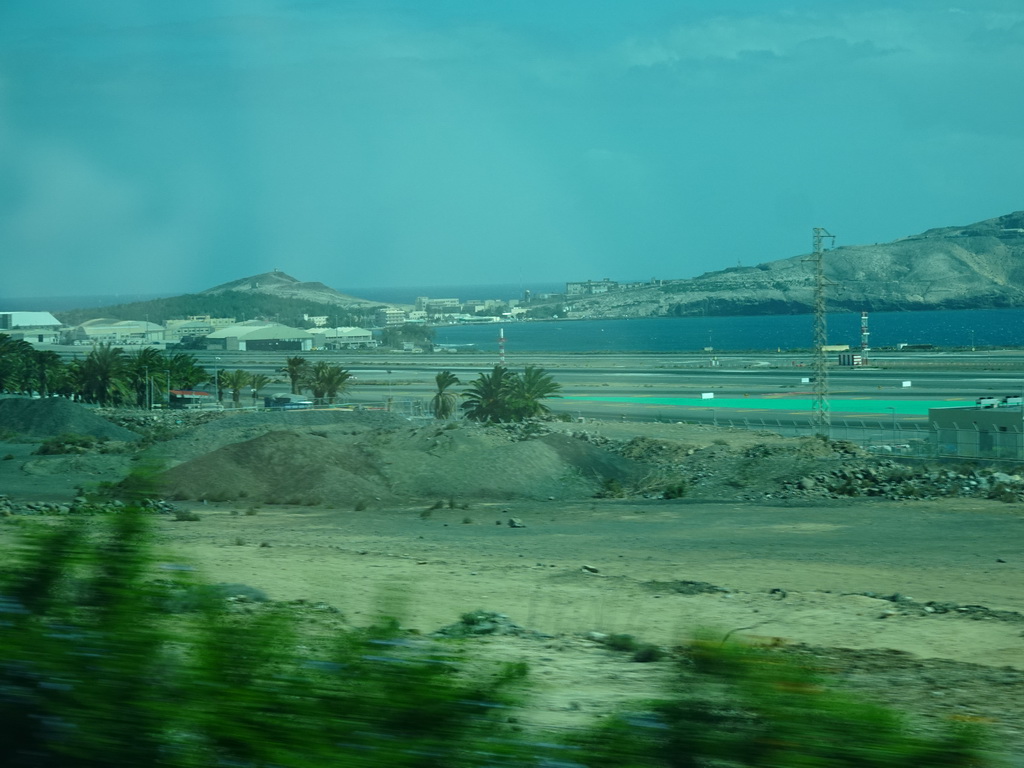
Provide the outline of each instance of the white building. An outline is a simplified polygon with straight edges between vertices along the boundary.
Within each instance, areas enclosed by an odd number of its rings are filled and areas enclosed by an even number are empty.
[[[203,337],[219,329],[236,324],[235,318],[215,318],[208,315],[197,315],[182,319],[167,320],[165,336],[166,341],[176,343],[187,337]]]
[[[61,323],[51,313],[42,311],[11,311],[9,312],[0,312],[0,332],[9,335],[12,339],[22,340],[34,344],[59,344]]]
[[[205,341],[207,350],[242,351],[310,351],[313,346],[313,333],[279,324],[260,321],[248,321],[217,330],[207,335]]]
[[[374,339],[371,331],[356,327],[340,327],[336,328],[312,328],[307,331],[313,335],[313,343],[315,347],[333,349],[349,349],[370,348],[378,346],[378,342]]]
[[[378,325],[382,327],[387,326],[403,324],[406,320],[406,314],[404,310],[396,307],[383,307],[378,309],[375,318]]]
[[[73,328],[65,334],[65,341],[76,345],[103,344],[126,345],[141,345],[164,341],[165,328],[161,325],[144,321],[127,320],[123,321],[110,318],[96,318],[85,322]]]

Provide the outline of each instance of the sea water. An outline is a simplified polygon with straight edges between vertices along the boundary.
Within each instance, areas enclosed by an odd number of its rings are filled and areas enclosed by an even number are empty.
[[[499,333],[504,332],[506,350],[538,352],[678,352],[710,349],[717,351],[765,351],[811,349],[814,342],[814,315],[774,315],[765,316],[665,318],[507,322],[499,324],[435,326],[435,344],[497,349]],[[869,318],[869,347],[895,347],[901,344],[967,348],[1024,346],[1024,310],[1020,309],[893,312],[870,313]],[[861,318],[858,312],[827,315],[827,343],[836,345],[847,344],[854,350],[861,345]]]

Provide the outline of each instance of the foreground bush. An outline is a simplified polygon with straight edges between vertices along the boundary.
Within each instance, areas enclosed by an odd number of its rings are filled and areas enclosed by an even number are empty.
[[[562,747],[517,740],[502,722],[508,684],[524,675],[523,665],[513,665],[491,674],[467,674],[429,642],[405,636],[392,621],[367,630],[341,632],[320,655],[299,644],[294,617],[271,607],[249,614],[229,613],[222,589],[190,582],[187,570],[166,570],[155,580],[144,512],[129,506],[99,531],[80,525],[41,528],[25,541],[16,562],[0,575],[0,759],[3,768],[205,768],[212,765],[260,768],[546,766],[597,768],[712,766],[914,767],[979,765],[973,733],[953,730],[939,740],[908,736],[895,713],[830,692],[813,674],[772,654],[701,640],[692,645],[673,695],[633,716],[618,716]]]
[[[590,768],[695,768],[702,766],[777,768],[921,768],[983,766],[977,729],[951,726],[939,739],[910,735],[896,712],[829,689],[815,673],[780,656],[779,652],[700,638],[689,647],[670,695],[631,714],[618,716],[573,741],[581,750],[578,760]]]
[[[403,640],[394,624],[344,634],[319,658],[298,651],[294,622],[287,614],[271,610],[254,616],[227,613],[217,591],[181,584],[192,595],[210,595],[188,616],[166,612],[167,578],[152,584],[144,515],[135,508],[111,517],[109,530],[95,537],[83,527],[67,526],[38,532],[23,548],[19,563],[4,575],[0,598],[0,763],[7,768],[68,768],[110,766],[441,766],[494,764],[507,751],[488,715],[499,708],[508,677],[500,674],[465,681],[432,644]]]

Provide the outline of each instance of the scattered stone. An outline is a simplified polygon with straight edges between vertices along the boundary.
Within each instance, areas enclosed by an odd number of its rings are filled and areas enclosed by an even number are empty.
[[[525,528],[526,526],[520,518],[510,517],[507,523],[510,528]]]
[[[464,637],[494,635],[537,635],[512,622],[506,614],[491,611],[480,610],[462,614],[459,622],[445,627],[433,633],[434,636],[451,637]]]
[[[598,568],[587,565],[581,565],[581,571],[588,573],[594,574],[598,574],[600,572]]]

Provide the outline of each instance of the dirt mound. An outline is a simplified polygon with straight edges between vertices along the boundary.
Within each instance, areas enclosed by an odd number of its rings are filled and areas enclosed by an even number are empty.
[[[276,431],[230,445],[185,462],[163,473],[168,495],[180,498],[223,500],[244,499],[268,503],[323,504],[350,506],[403,499],[412,500],[464,499],[485,500],[572,498],[593,496],[608,478],[626,482],[643,474],[643,466],[607,450],[560,435],[548,435],[532,440],[518,440],[503,431],[476,425],[414,427],[400,430],[353,430],[336,426],[325,429]]]
[[[373,464],[356,448],[331,442],[318,435],[288,431],[274,431],[251,440],[222,447],[205,456],[183,463],[165,472],[163,476],[168,495],[177,498],[209,499],[214,501],[245,500],[275,504],[314,504],[327,503],[353,505],[390,496]]]
[[[222,415],[220,419],[202,423],[172,439],[154,446],[146,454],[146,459],[171,467],[207,454],[221,447],[254,439],[270,432],[319,428],[332,433],[345,432],[356,434],[373,430],[405,428],[411,426],[408,420],[393,413],[378,411],[311,410],[307,411],[263,411]]]
[[[70,433],[86,435],[126,442],[139,440],[141,435],[114,424],[83,406],[61,398],[30,399],[26,398],[5,398],[0,401],[0,428],[30,438],[47,438]]]

